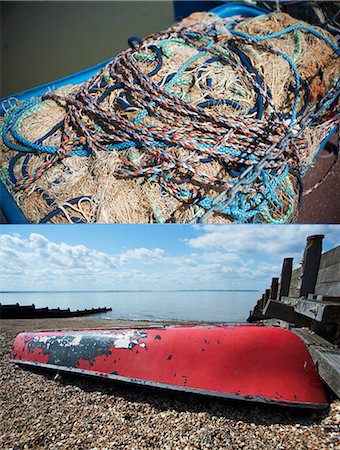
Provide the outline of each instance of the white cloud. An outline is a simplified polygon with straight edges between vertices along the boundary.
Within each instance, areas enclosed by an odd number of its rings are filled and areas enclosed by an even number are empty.
[[[326,241],[333,246],[338,243],[338,226],[317,226],[313,225],[279,226],[233,225],[235,226],[205,226],[195,227],[199,232],[198,237],[183,241],[178,238],[172,253],[161,248],[135,247],[114,255],[96,250],[84,245],[74,245],[54,242],[39,233],[31,233],[26,239],[17,234],[0,234],[0,258],[4,262],[1,271],[2,282],[0,290],[48,290],[63,289],[76,290],[133,289],[261,289],[269,285],[271,277],[280,275],[282,259],[288,256],[295,256],[295,266],[300,262],[305,244],[306,236],[313,234],[326,234]]]
[[[213,252],[217,250],[224,253],[240,255],[243,254],[259,254],[273,256],[296,256],[301,255],[301,252],[305,245],[306,239],[309,235],[320,234],[326,234],[327,241],[335,245],[340,242],[338,225],[288,225],[284,226],[272,225],[254,225],[214,226],[205,225],[203,229],[205,234],[185,241],[192,248],[202,250],[208,253]]]
[[[50,241],[40,234],[32,233],[26,240],[17,235],[4,234],[0,235],[0,256],[1,260],[6,262],[3,266],[1,272],[4,279],[9,275],[16,275],[16,278],[27,275],[28,281],[41,279],[42,283],[47,278],[55,279],[60,278],[72,278],[75,274],[79,277],[92,276],[99,273],[106,273],[115,270],[117,266],[115,258],[105,253],[90,249],[82,245],[77,245],[73,246],[65,243],[58,244]]]
[[[136,248],[125,252],[120,254],[119,259],[120,263],[125,264],[129,262],[136,261],[141,261],[148,264],[152,264],[156,262],[164,261],[165,253],[163,249],[158,248],[152,249],[148,249],[143,247],[141,248]]]

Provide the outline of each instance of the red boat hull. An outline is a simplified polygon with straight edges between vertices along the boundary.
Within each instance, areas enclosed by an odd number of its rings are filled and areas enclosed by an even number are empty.
[[[247,326],[198,326],[192,327],[176,327],[145,329],[116,329],[21,333],[15,339],[11,359],[14,363],[35,365],[62,371],[67,371],[109,378],[116,380],[222,397],[265,402],[302,407],[322,408],[327,406],[327,398],[321,381],[306,348],[300,338],[288,330],[271,327]]]

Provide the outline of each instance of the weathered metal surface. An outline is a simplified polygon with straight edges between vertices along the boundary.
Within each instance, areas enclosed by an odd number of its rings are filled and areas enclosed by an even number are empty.
[[[288,330],[272,327],[244,326],[184,326],[155,329],[122,329],[21,333],[15,339],[11,359],[15,363],[36,365],[53,369],[100,376],[116,380],[228,398],[275,403],[285,405],[320,408],[327,406],[327,400],[322,383],[315,369],[311,358],[302,340]]]

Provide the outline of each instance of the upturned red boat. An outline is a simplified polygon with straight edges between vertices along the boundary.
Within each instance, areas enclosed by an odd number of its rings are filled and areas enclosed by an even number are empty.
[[[272,327],[246,326],[182,326],[162,328],[90,330],[21,333],[16,337],[10,361],[20,364],[38,366],[55,370],[108,378],[115,380],[213,396],[301,407],[323,408],[328,405],[324,388],[307,350],[300,338],[288,330]]]

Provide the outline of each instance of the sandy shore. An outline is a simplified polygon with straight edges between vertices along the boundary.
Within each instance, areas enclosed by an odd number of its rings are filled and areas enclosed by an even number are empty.
[[[17,333],[25,330],[120,326],[127,323],[100,320],[74,318],[73,319],[0,320],[1,386],[0,447],[4,449],[131,449],[259,449],[336,449],[340,441],[340,401],[333,400],[328,411],[309,412],[252,403],[235,402],[177,394],[83,378],[64,376],[55,379],[53,374],[29,372],[9,363],[9,354],[13,339]]]

